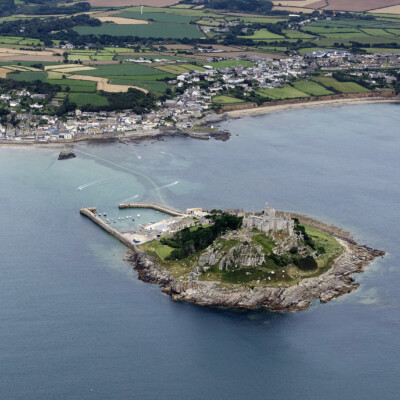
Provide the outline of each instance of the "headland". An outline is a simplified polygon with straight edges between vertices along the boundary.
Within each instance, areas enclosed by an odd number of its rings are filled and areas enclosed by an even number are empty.
[[[174,216],[159,222],[149,224],[131,232],[120,232],[112,226],[116,221],[110,220],[93,208],[81,209],[82,213],[129,248],[128,259],[142,281],[161,285],[163,292],[171,296],[172,300],[189,302],[197,305],[227,308],[256,309],[261,307],[276,311],[295,311],[308,308],[313,298],[325,302],[354,290],[359,286],[350,275],[363,271],[364,267],[377,257],[384,256],[384,252],[356,243],[348,233],[336,227],[299,214],[290,214],[277,211],[267,205],[262,212],[247,213],[242,210],[217,210],[205,211],[200,208],[192,208],[182,212],[152,203],[122,203],[119,208],[153,208]]]

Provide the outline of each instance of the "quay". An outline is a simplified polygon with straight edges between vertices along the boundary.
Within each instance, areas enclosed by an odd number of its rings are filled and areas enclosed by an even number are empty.
[[[97,209],[94,207],[87,207],[89,208],[84,208],[80,210],[80,214],[86,216],[105,231],[113,236],[122,243],[135,252],[138,252],[138,250],[134,243],[130,241],[121,233],[106,223],[100,218],[97,215]]]
[[[185,216],[186,214],[180,211],[164,206],[154,203],[130,202],[132,203],[123,203],[119,204],[119,208],[121,209],[130,208],[139,208],[152,209],[174,216]]]
[[[114,228],[110,225],[111,221],[103,219],[95,207],[82,208],[79,213],[88,218],[97,225],[136,253],[141,251],[137,247],[138,244],[142,244],[151,241],[178,231],[185,228],[191,227],[200,222],[204,223],[208,223],[204,217],[207,213],[200,208],[190,208],[186,210],[186,213],[172,208],[154,203],[140,203],[135,202],[131,203],[123,203],[119,204],[119,209],[136,208],[152,209],[167,214],[171,215],[171,217],[160,221],[145,225],[139,225],[141,228],[122,232]]]

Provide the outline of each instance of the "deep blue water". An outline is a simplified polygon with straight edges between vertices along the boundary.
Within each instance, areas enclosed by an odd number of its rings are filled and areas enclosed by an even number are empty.
[[[173,139],[136,146],[116,145],[79,145],[76,159],[60,162],[55,160],[60,149],[0,148],[0,399],[299,399],[398,399],[400,391],[398,372],[400,368],[399,317],[400,254],[398,239],[400,235],[400,119],[399,106],[386,104],[298,110],[227,122],[234,136],[227,142]],[[360,242],[387,251],[387,257],[375,262],[355,278],[362,284],[357,291],[326,304],[314,303],[308,311],[282,314],[222,311],[173,302],[155,286],[140,282],[124,259],[125,248],[79,214],[79,207],[94,206],[114,217],[137,213],[116,210],[118,202],[132,199],[160,201],[177,208],[193,207],[261,209],[266,199],[274,207],[309,214],[350,230]],[[141,212],[140,223],[160,218],[160,214]]]

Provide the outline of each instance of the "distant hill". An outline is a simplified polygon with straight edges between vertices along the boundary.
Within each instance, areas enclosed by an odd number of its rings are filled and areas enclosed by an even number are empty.
[[[0,16],[7,15],[11,14],[15,9],[15,4],[14,0],[0,0]]]

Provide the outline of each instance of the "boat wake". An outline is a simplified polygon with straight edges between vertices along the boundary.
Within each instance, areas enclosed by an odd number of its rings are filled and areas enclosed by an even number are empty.
[[[159,191],[155,182],[148,176],[143,173],[124,166],[122,165],[98,156],[84,151],[80,149],[76,148],[75,147],[75,152],[86,155],[90,157],[98,160],[113,166],[121,170],[126,171],[136,176],[139,176],[146,180],[153,188],[156,192],[157,193],[158,201],[161,204],[165,204],[165,201],[162,195]]]
[[[178,182],[180,181],[176,181],[174,182],[157,188],[159,189],[163,189],[174,186],[180,183]]]
[[[121,203],[125,203],[135,199],[139,197],[139,194],[137,194],[133,196],[125,199],[120,202]]]
[[[172,157],[174,157],[176,156],[172,154],[167,152],[160,151],[160,154],[168,155]]]
[[[103,182],[107,181],[107,179],[102,179],[98,180],[82,185],[76,188],[78,189],[75,190],[79,191],[83,190],[87,188]]]

